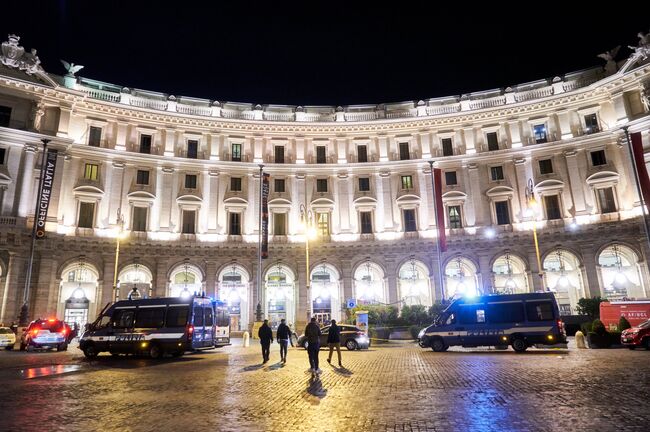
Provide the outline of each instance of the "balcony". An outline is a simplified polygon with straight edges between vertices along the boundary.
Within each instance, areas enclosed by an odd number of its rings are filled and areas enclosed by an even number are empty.
[[[402,158],[403,155],[399,152],[391,152],[391,160],[395,161],[406,160],[416,160],[420,158],[419,154],[416,152],[412,151],[408,153],[408,158]]]
[[[243,154],[239,157],[233,157],[231,153],[225,151],[222,155],[222,159],[220,159],[224,161],[243,162],[249,162],[252,158],[248,155],[250,154]]]
[[[351,153],[350,153],[348,157],[348,162],[351,163],[367,163],[378,162],[378,157],[374,154],[369,154],[367,155],[367,159],[363,161],[359,161],[358,156],[357,154]]]
[[[413,197],[420,198],[419,193],[419,189],[418,189],[414,187],[410,188],[399,188],[397,192],[397,197],[398,199],[404,197]]]
[[[295,158],[291,154],[287,154],[283,157],[281,162],[276,161],[276,159],[275,155],[268,155],[263,158],[264,162],[264,163],[281,164],[291,164],[295,162]]]
[[[206,159],[205,156],[205,152],[201,150],[199,151],[193,152],[189,152],[186,150],[177,150],[175,156],[178,157],[192,159]]]
[[[317,157],[313,155],[310,155],[307,159],[307,163],[310,164],[333,164],[337,163],[337,159],[335,156],[331,155],[325,157],[324,162],[323,160],[319,161]]]

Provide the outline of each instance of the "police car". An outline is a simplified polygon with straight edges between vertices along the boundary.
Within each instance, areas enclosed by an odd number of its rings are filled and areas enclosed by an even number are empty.
[[[105,308],[95,322],[89,325],[80,338],[79,346],[87,358],[93,358],[102,352],[108,352],[114,355],[121,354],[146,354],[153,358],[161,358],[165,353],[180,357],[187,350],[215,348],[215,320],[212,299],[200,296],[187,297],[189,298],[178,297],[119,301]]]
[[[566,343],[566,335],[563,323],[560,319],[559,311],[553,292],[504,295],[490,295],[474,297],[461,297],[452,302],[436,320],[434,324],[422,330],[417,337],[421,347],[430,347],[437,352],[445,351],[451,346],[475,347],[480,346],[489,346],[506,347],[510,344],[516,352],[523,352],[529,347],[535,345],[553,345]]]

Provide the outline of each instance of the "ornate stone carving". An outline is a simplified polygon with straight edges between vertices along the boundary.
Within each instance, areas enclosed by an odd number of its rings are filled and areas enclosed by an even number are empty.
[[[615,73],[617,69],[615,58],[617,54],[620,49],[620,45],[610,50],[600,54],[597,57],[601,58],[607,62],[604,68],[606,73],[610,75]]]
[[[637,35],[639,38],[639,42],[637,47],[627,46],[635,52],[631,55],[633,59],[639,59],[646,60],[650,54],[650,33],[639,32]]]
[[[40,132],[41,129],[42,119],[45,114],[44,105],[43,103],[34,103],[32,110],[32,125],[34,130]]]
[[[645,83],[641,85],[640,92],[640,98],[643,106],[646,112],[650,112],[650,84],[646,83]]]
[[[81,70],[85,66],[81,65],[76,65],[73,63],[69,63],[61,59],[60,61],[63,65],[67,72],[66,76],[73,77],[74,77],[77,72]]]
[[[4,65],[13,68],[17,68],[23,71],[29,75],[39,72],[44,73],[44,71],[40,65],[40,60],[37,55],[37,51],[33,48],[30,53],[25,53],[25,48],[17,44],[19,43],[20,37],[15,35],[8,35],[8,41],[2,43],[1,47],[2,55],[0,55],[0,62]]]

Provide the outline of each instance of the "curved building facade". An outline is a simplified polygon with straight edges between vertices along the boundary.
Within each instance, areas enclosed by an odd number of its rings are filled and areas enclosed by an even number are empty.
[[[563,314],[573,314],[581,297],[649,298],[648,246],[625,131],[641,132],[644,145],[649,147],[650,48],[642,42],[629,59],[601,67],[506,88],[456,96],[375,106],[319,107],[266,106],[182,97],[119,86],[80,77],[48,75],[13,35],[3,44],[0,64],[0,321],[16,320],[23,302],[43,145],[41,139],[51,139],[47,147],[58,150],[44,237],[36,242],[28,303],[31,317],[51,315],[82,323],[93,319],[105,304],[136,289],[145,296],[173,296],[202,291],[228,302],[234,328],[249,328],[259,301],[266,318],[302,325],[311,311],[323,320],[343,317],[347,298],[361,303],[430,304],[459,293],[524,292],[549,289],[556,293]],[[269,176],[269,257],[257,268],[260,165]],[[448,250],[437,251],[430,160],[442,171],[442,196]],[[304,220],[310,218],[317,237],[309,241],[309,270],[306,261]],[[533,226],[539,239],[541,269],[535,253]],[[115,272],[116,239],[120,237],[120,256]]]

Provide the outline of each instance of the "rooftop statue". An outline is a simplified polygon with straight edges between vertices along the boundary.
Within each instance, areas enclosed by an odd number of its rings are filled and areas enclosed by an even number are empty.
[[[73,63],[69,63],[61,59],[62,60],[60,60],[67,72],[66,76],[70,76],[74,77],[77,72],[84,68],[84,66],[82,65],[76,65]]]
[[[620,45],[610,50],[600,54],[599,53],[597,57],[604,59],[607,62],[605,66],[605,72],[609,75],[614,74],[617,69],[615,58],[618,53],[620,49]]]
[[[0,63],[6,66],[19,69],[30,75],[37,73],[44,73],[43,69],[40,65],[40,59],[38,58],[36,49],[32,49],[30,53],[25,53],[25,48],[17,44],[21,37],[10,34],[8,37],[8,41],[2,43],[1,48]]]
[[[639,38],[639,42],[637,47],[627,46],[635,52],[631,55],[635,59],[639,59],[646,60],[650,55],[650,33],[639,32],[637,35]]]

